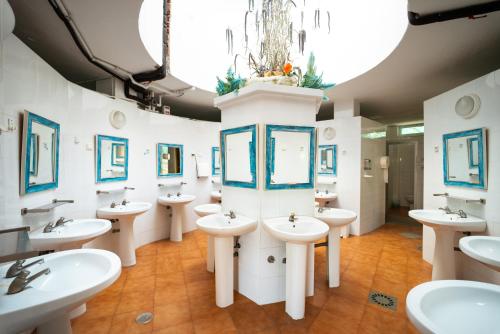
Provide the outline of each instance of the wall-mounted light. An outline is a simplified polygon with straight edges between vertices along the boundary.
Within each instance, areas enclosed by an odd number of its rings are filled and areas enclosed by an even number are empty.
[[[469,94],[462,97],[456,102],[455,106],[455,110],[456,114],[465,119],[473,118],[478,112],[480,108],[481,102],[480,97],[476,94]]]
[[[115,110],[111,112],[110,111],[109,120],[111,124],[114,128],[119,129],[123,128],[126,124],[127,118],[126,120],[126,116],[123,112],[116,110]]]

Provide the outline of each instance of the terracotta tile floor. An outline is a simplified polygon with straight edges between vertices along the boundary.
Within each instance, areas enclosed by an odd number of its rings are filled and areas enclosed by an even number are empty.
[[[315,296],[307,298],[305,319],[296,321],[287,316],[284,310],[284,302],[259,306],[235,291],[235,304],[222,310],[215,305],[214,275],[206,271],[206,235],[197,231],[185,234],[182,243],[166,241],[155,242],[137,249],[137,266],[124,268],[120,278],[110,287],[88,302],[86,314],[72,321],[74,333],[121,333],[344,333],[417,333],[407,319],[405,312],[405,297],[410,288],[431,278],[431,266],[421,260],[421,253],[418,249],[422,241],[418,239],[406,239],[400,232],[421,233],[421,227],[401,224],[387,224],[378,230],[363,236],[343,239],[341,243],[341,287],[328,289],[326,278],[326,247],[316,248]],[[368,293],[373,290],[397,297],[396,311],[383,308],[368,301]],[[135,316],[144,311],[154,312],[154,320],[146,325],[135,324]]]

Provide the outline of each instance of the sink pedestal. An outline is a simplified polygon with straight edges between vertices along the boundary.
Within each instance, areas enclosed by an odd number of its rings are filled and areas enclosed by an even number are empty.
[[[329,286],[330,288],[339,287],[340,283],[339,276],[340,278],[340,235],[341,227],[330,227],[328,235],[328,250],[327,263]]]
[[[286,304],[285,311],[295,320],[304,318],[305,308],[306,286],[307,254],[308,244],[299,244],[287,242],[286,247],[286,256],[287,260],[286,271]]]
[[[170,240],[178,242],[182,241],[182,234],[183,218],[184,212],[183,208],[184,206],[179,207],[178,205],[173,205],[171,206],[172,210],[172,218],[170,232]]]
[[[234,299],[233,294],[233,249],[234,245],[233,237],[214,237],[215,259],[216,302],[216,306],[223,308],[233,304]]]
[[[136,217],[129,218],[124,217],[120,217],[119,222],[120,226],[118,238],[118,250],[117,255],[120,257],[123,267],[127,267],[132,266],[136,264],[135,245],[134,235],[133,230],[133,224]]]
[[[434,229],[435,235],[435,245],[433,261],[432,276],[432,280],[451,280],[456,278],[455,264],[454,243],[455,231],[451,230],[445,230],[436,228]]]
[[[38,326],[37,331],[38,334],[55,334],[53,333],[62,334],[71,334],[72,330],[70,320],[68,313],[66,313],[63,315],[58,317]]]

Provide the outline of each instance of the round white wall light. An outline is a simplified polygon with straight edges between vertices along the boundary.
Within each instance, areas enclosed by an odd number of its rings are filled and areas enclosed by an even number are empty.
[[[122,112],[117,110],[113,110],[115,111],[110,112],[109,116],[109,120],[111,124],[114,128],[119,129],[123,128],[126,124],[126,115]]]
[[[329,140],[333,140],[331,139],[335,138],[336,133],[334,128],[330,127],[328,127],[323,130],[323,135],[324,139]]]
[[[455,106],[455,110],[456,114],[466,119],[474,117],[478,112],[480,108],[481,102],[480,97],[476,94],[469,94],[462,97],[456,102]]]

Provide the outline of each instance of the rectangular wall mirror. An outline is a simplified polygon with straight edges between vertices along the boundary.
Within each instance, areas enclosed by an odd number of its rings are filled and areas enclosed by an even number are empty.
[[[23,194],[58,188],[59,145],[60,135],[60,125],[57,123],[43,117],[27,111],[25,111],[23,121],[22,153],[21,172],[21,182],[20,193]]]
[[[175,144],[157,143],[157,173],[158,177],[174,177],[183,175],[183,145]]]
[[[486,139],[486,128],[480,128],[472,130],[447,134],[443,135],[443,151],[444,181],[445,185],[487,189],[487,162]]]
[[[228,186],[250,188],[257,188],[256,162],[257,150],[257,124],[247,126],[229,129],[221,131],[221,146],[222,178],[223,185]]]
[[[266,189],[306,189],[314,187],[315,146],[315,128],[311,127],[276,125],[266,125]]]
[[[213,176],[220,175],[221,171],[220,147],[212,147],[212,174]]]
[[[96,135],[96,183],[118,181],[123,181],[128,179],[128,139],[124,138],[101,135]]]
[[[318,150],[318,174],[320,175],[337,176],[337,145],[319,145]]]

